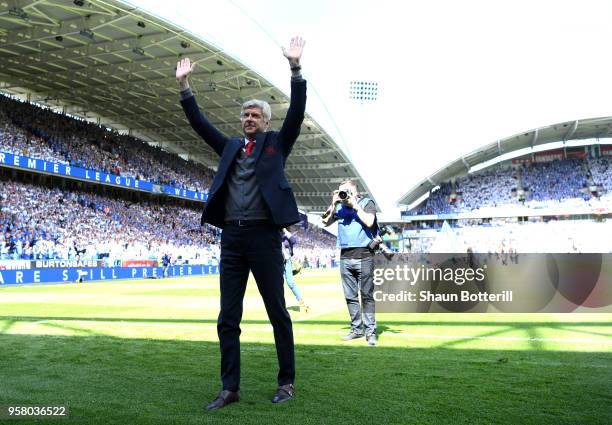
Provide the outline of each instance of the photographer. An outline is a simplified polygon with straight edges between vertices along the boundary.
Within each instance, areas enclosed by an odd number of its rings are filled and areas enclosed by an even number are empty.
[[[341,249],[340,264],[340,269],[344,293],[351,319],[351,331],[341,339],[348,341],[365,336],[369,345],[376,345],[377,341],[376,333],[375,306],[373,295],[374,286],[373,279],[375,239],[377,235],[376,207],[373,200],[359,196],[356,184],[352,181],[348,180],[340,184],[339,190],[334,191],[332,203],[323,216],[323,225],[328,226],[338,220],[338,231],[337,246]],[[361,292],[361,304],[359,298]]]

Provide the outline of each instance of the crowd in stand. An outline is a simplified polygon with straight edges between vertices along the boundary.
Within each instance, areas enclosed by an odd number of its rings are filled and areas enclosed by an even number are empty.
[[[33,185],[12,181],[0,181],[0,227],[3,237],[0,241],[0,259],[57,259],[106,260],[108,265],[119,265],[122,260],[159,260],[167,252],[175,262],[194,264],[218,264],[220,231],[211,226],[200,227],[200,210],[150,201],[134,202],[84,191],[72,191]],[[321,229],[313,226],[304,229],[300,226],[294,226],[293,230],[298,241],[295,251],[295,257],[310,267],[330,267],[336,254],[334,237]]]
[[[515,200],[512,195],[511,188],[516,187],[516,179],[512,174],[505,170],[488,170],[481,174],[469,176],[463,179],[457,184],[458,188],[462,195],[460,200],[457,203],[457,207],[467,210],[474,210],[483,207],[495,207],[506,204],[513,203]]]
[[[442,183],[438,189],[432,192],[427,200],[418,208],[413,211],[412,215],[435,214],[444,214],[471,211],[485,207],[496,207],[501,205],[518,204],[518,200],[513,196],[512,189],[518,185],[513,171],[508,169],[498,169],[496,170],[489,170],[456,179],[454,183],[448,182]]]
[[[413,211],[414,215],[442,214],[453,213],[450,198],[453,190],[451,183],[442,183],[436,191],[432,192],[424,204],[416,210]]]
[[[3,237],[0,241],[0,259],[60,259],[105,260],[108,265],[119,265],[122,260],[158,260],[167,252],[175,262],[205,264],[218,262],[220,232],[212,226],[200,227],[200,210],[154,202],[132,202],[119,198],[94,194],[89,191],[75,191],[31,185],[13,181],[0,181],[0,229]],[[139,140],[94,124],[0,95],[0,151],[60,163],[197,191],[206,191],[211,183],[213,172],[199,164],[181,158]],[[336,255],[335,237],[319,228],[294,226],[298,242],[294,252],[296,258],[309,267],[330,267]]]
[[[530,194],[530,198],[536,201],[554,201],[559,202],[566,199],[579,198],[586,200],[591,199],[587,189],[588,184],[588,172],[586,169],[586,164],[585,160],[568,158],[566,159],[543,163],[538,163],[523,167],[523,185],[529,189]]]
[[[80,120],[0,95],[0,146],[2,150],[12,153],[71,165],[153,182],[159,184],[169,184],[176,187],[205,192],[211,184],[213,172],[202,165],[181,158],[130,136],[126,136],[86,121]]]
[[[19,129],[10,122],[4,111],[0,110],[0,146],[2,151],[44,160],[51,162],[56,162],[64,164],[69,164],[61,155],[55,152],[51,148],[43,139],[33,135],[29,135],[24,131]]]
[[[484,225],[463,225],[452,228],[432,229],[418,231],[418,237],[414,237],[414,233],[405,235],[404,251],[415,253],[466,253],[468,249],[475,253],[491,254],[512,252],[519,253],[608,253],[612,252],[612,246],[609,241],[612,237],[612,226],[608,223],[589,220],[551,220],[547,222],[505,222],[503,220],[496,223]]]
[[[593,183],[597,186],[602,186],[603,192],[608,194],[612,193],[612,157],[604,157],[588,159],[588,167]]]
[[[333,235],[322,229],[311,225],[306,229],[297,225],[290,228],[291,233],[296,236],[297,243],[294,249],[294,259],[298,260],[307,266],[312,268],[331,267],[337,256],[336,239]]]
[[[585,159],[571,158],[546,162],[528,163],[489,170],[458,178],[453,182],[442,183],[421,205],[408,213],[412,215],[439,214],[469,212],[489,208],[526,206],[536,208],[552,206],[579,206],[599,202],[607,205],[612,203],[612,160],[606,157]],[[597,188],[594,192],[591,188]]]
[[[117,261],[124,259],[159,259],[165,253],[170,253],[176,261],[205,264],[218,260],[218,234],[213,227],[200,227],[200,211],[173,205],[165,205],[153,202],[133,202],[80,191],[70,191],[31,185],[13,181],[1,181],[0,186],[0,227],[3,233],[0,255],[0,259],[107,259],[110,265],[116,265]]]

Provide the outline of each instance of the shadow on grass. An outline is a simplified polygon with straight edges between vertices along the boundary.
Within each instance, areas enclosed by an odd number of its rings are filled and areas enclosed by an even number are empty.
[[[497,327],[507,325],[515,329],[546,328],[564,329],[568,327],[574,328],[605,327],[611,327],[611,333],[601,335],[612,336],[612,323],[603,321],[599,322],[547,321],[520,322],[512,321],[446,321],[442,320],[436,321],[420,321],[408,320],[404,321],[394,320],[384,320],[384,316],[377,315],[378,327],[387,326],[386,331],[392,332],[390,326],[397,325],[406,326],[461,327],[465,326],[474,327]],[[184,319],[162,318],[137,318],[76,316],[72,317],[66,316],[4,316],[0,314],[0,320],[13,321],[44,321],[48,320],[61,321],[83,321],[106,322],[153,323],[217,324],[217,319]],[[349,324],[349,317],[345,320],[309,320],[305,318],[300,318],[299,323],[303,325],[328,325],[343,326]],[[268,319],[256,320],[243,319],[241,324],[269,324]],[[288,310],[295,310],[296,308],[289,307]]]
[[[18,322],[20,320],[14,319],[0,319],[1,320],[5,320],[5,322],[0,328],[0,334],[3,334],[7,332],[12,328],[14,324]]]
[[[379,337],[385,333],[397,334],[402,333],[402,330],[392,328],[392,327],[385,325],[387,324],[382,324],[379,322],[377,322],[377,326],[376,330]]]
[[[295,400],[280,406],[272,405],[269,400],[276,386],[276,354],[273,344],[242,343],[242,399],[240,403],[214,413],[204,413],[200,408],[219,391],[219,352],[217,343],[208,342],[126,339],[103,336],[0,335],[1,404],[69,405],[73,424],[142,424],[157,423],[195,424],[208,423],[249,424],[276,423],[289,424],[431,423],[519,423],[523,424],[612,423],[612,379],[611,354],[604,352],[569,352],[446,349],[442,347],[434,348],[363,347],[340,345],[299,345],[296,352],[297,374]],[[56,421],[44,420],[39,423],[49,424]]]
[[[106,336],[105,334],[97,332],[87,328],[84,328],[62,324],[46,322],[41,324],[42,326],[59,329],[64,330],[68,330],[79,336]]]
[[[599,336],[612,337],[612,329],[611,327],[611,332],[607,333],[600,332],[596,332],[591,330],[581,329],[574,329],[572,324],[571,328],[570,326],[561,326],[560,328],[567,331],[572,332],[583,334],[586,334]],[[612,326],[612,324],[604,324],[604,326]]]
[[[507,326],[502,328],[472,336],[459,339],[454,339],[440,344],[439,347],[442,348],[449,348],[454,347],[458,345],[464,344],[467,340],[478,339],[495,336],[499,336],[506,333],[510,332],[514,330],[512,326]]]

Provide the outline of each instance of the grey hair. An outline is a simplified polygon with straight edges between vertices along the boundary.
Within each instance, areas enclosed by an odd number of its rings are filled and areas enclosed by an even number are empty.
[[[256,107],[261,110],[267,123],[271,120],[271,114],[272,116],[271,108],[268,102],[261,100],[256,99],[252,99],[244,102],[241,110],[240,117],[242,118],[245,110],[251,108]]]

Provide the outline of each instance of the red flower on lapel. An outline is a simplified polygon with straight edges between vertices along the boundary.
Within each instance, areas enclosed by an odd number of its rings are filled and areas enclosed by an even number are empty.
[[[273,146],[267,146],[266,148],[265,146],[264,152],[267,154],[275,154],[276,152],[276,151]]]

